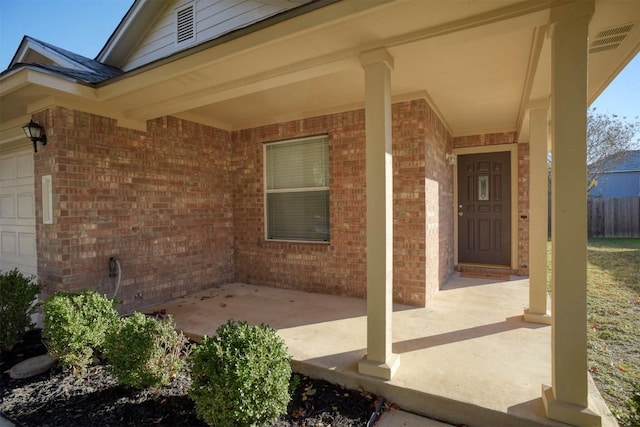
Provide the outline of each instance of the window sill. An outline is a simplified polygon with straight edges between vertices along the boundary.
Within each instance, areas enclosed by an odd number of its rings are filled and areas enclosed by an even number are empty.
[[[265,239],[265,242],[272,243],[288,243],[303,244],[324,245],[330,245],[331,241],[317,241],[295,240],[273,239]]]

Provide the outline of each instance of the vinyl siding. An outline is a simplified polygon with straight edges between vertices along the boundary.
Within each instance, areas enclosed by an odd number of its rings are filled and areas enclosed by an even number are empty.
[[[150,30],[133,51],[123,70],[128,71],[173,54],[179,51],[218,37],[232,31],[249,25],[304,3],[307,0],[301,0],[283,3],[276,0],[180,0],[175,2],[167,8]],[[176,41],[176,12],[192,3],[195,9],[195,37],[191,40],[178,45]]]

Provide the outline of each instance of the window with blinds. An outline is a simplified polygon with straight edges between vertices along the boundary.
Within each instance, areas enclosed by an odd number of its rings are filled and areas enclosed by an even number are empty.
[[[265,145],[266,238],[270,240],[283,240],[328,242],[330,237],[329,222],[329,182],[328,135],[270,143]]]

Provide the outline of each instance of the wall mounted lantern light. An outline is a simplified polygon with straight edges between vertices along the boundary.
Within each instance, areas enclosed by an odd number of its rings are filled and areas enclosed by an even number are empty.
[[[449,165],[456,165],[457,163],[457,155],[452,153],[446,153],[446,161],[447,161]]]
[[[40,142],[42,146],[46,145],[47,139],[44,130],[42,126],[30,120],[29,124],[25,124],[22,128],[26,136],[33,142],[34,152],[38,153],[37,152],[37,142]]]

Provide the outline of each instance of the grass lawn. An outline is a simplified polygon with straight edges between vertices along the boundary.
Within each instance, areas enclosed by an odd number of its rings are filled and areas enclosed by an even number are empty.
[[[589,369],[601,393],[612,411],[622,425],[633,425],[630,409],[627,403],[633,393],[633,385],[640,386],[640,239],[590,239],[588,245],[588,295],[588,351]]]
[[[622,426],[637,426],[640,421],[640,413],[633,414],[628,403],[634,392],[634,385],[640,388],[640,239],[611,239],[590,239],[588,243],[587,301],[588,305],[588,363],[589,369],[605,401]],[[549,262],[551,245],[549,242]]]

